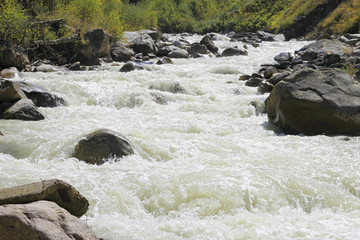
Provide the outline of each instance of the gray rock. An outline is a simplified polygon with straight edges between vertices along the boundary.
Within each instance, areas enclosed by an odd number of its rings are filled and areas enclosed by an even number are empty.
[[[330,70],[315,70],[307,68],[293,73],[277,84],[269,96],[266,101],[269,122],[278,126],[283,129],[286,133],[294,134],[303,133],[307,135],[325,134],[332,135],[360,135],[360,86],[349,74],[344,71],[336,69]]]
[[[121,67],[120,72],[130,72],[136,70],[143,70],[144,68],[144,67],[137,63],[129,61],[130,62],[127,62]]]
[[[242,55],[244,56],[248,55],[247,51],[245,50],[244,50],[237,48],[228,48],[224,50],[221,54],[221,56],[226,57],[234,56],[238,56]]]
[[[68,240],[76,239],[79,240],[96,240],[98,239],[95,234],[86,223],[66,211],[53,202],[45,201],[38,201],[33,203],[23,204],[12,204],[0,206],[0,239],[23,240],[34,240],[32,239],[51,240],[59,239]]]
[[[81,195],[76,189],[69,184],[61,180],[55,179],[50,180],[46,180],[25,185],[2,189],[0,189],[0,205],[11,204],[21,204],[43,200],[51,201],[54,202],[61,207],[65,209],[73,215],[79,217],[85,214],[88,209],[89,204],[86,198]]]
[[[158,46],[157,51],[157,55],[160,56],[168,56],[169,53],[177,50],[181,48],[179,48],[175,46],[171,45],[169,46],[162,46],[159,48]]]
[[[91,164],[103,164],[108,158],[113,157],[121,157],[129,155],[135,153],[129,141],[125,137],[118,133],[111,130],[105,129],[101,129],[87,135],[76,145],[75,150],[73,157]]]
[[[24,50],[22,48],[15,46],[10,46],[0,45],[0,66],[4,68],[12,67],[16,67],[17,69],[21,70],[25,69],[26,65],[29,61],[28,57]]]
[[[249,75],[241,75],[239,78],[240,81],[245,81],[250,79],[252,77]]]
[[[154,41],[148,34],[142,34],[135,39],[132,45],[132,47],[135,53],[141,53],[145,55],[149,54],[150,53],[156,53],[156,49]]]
[[[264,78],[267,79],[271,78],[273,75],[274,74],[278,72],[278,70],[274,67],[268,67],[264,72]]]
[[[188,53],[191,54],[197,53],[202,54],[207,54],[207,50],[208,52],[206,45],[197,43],[192,44],[190,47],[187,48]]]
[[[285,52],[283,52],[279,54],[274,57],[274,60],[279,63],[287,62],[291,62],[292,58],[291,53]]]
[[[114,61],[123,62],[125,62],[130,61],[135,54],[133,50],[119,43],[117,43],[111,48],[110,52],[111,56]]]
[[[27,97],[28,98],[32,100],[37,107],[55,107],[64,105],[65,103],[64,99],[55,95],[55,94],[49,92],[44,88],[40,86],[26,82],[22,81],[13,82],[20,87]]]
[[[326,54],[330,53],[335,54],[342,56],[348,52],[350,52],[351,47],[348,45],[337,40],[322,39],[320,40],[305,46],[298,51],[298,54],[302,56],[305,52],[311,53],[309,52],[311,52],[319,54]],[[313,60],[311,59],[305,59],[302,57],[303,60]]]
[[[273,74],[273,76],[269,79],[266,81],[268,82],[274,85],[275,85],[279,82],[285,78],[290,75],[290,72],[283,72],[281,73],[277,73]]]
[[[252,87],[258,87],[263,80],[264,79],[258,78],[253,78],[249,79],[247,82],[246,80],[245,86]]]
[[[262,81],[259,85],[258,88],[258,92],[261,94],[267,93],[271,92],[274,87],[274,85],[266,81]]]
[[[49,64],[42,64],[38,66],[36,66],[34,71],[39,72],[53,72],[64,71],[68,71],[68,69],[64,67],[56,66]]]
[[[98,65],[100,64],[99,59],[101,57],[108,57],[110,54],[110,47],[109,38],[107,34],[101,29],[93,29],[95,30],[91,30],[84,35],[86,42],[86,44],[82,45],[80,48],[78,56],[78,60],[79,60],[81,64],[90,66],[91,65]]]
[[[139,33],[141,35],[146,34],[150,36],[154,41],[156,41],[160,40],[162,36],[162,32],[157,30],[140,30]]]
[[[168,55],[169,58],[189,58],[189,53],[184,49],[177,49],[177,50],[170,52]]]
[[[22,90],[19,85],[12,81],[6,80],[0,80],[0,102],[15,102],[21,99],[25,99],[27,98],[25,94]]]
[[[158,60],[156,64],[160,65],[165,64],[173,64],[172,60],[168,57],[162,57],[162,58]]]
[[[204,44],[207,48],[209,51],[213,53],[218,51],[218,47],[216,47],[216,46],[208,35],[205,35],[200,42],[200,44]]]
[[[25,120],[34,121],[41,120],[45,119],[44,115],[41,113],[39,111],[36,107],[34,103],[29,99],[21,99],[5,111],[2,116],[3,119],[10,119]]]

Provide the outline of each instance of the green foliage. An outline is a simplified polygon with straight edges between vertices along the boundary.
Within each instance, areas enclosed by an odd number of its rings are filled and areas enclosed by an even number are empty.
[[[27,15],[25,10],[23,10],[21,6],[17,1],[13,0],[4,0],[2,5],[0,5],[0,13],[1,11],[0,20],[0,39],[17,43],[18,44],[28,44],[32,40],[36,38],[38,33],[37,29],[35,28]]]

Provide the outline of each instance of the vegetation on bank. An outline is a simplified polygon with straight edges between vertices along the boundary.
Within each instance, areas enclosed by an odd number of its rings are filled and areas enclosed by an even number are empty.
[[[334,0],[205,0],[0,0],[0,39],[12,41],[18,43],[25,44],[35,40],[50,40],[71,35],[75,32],[83,33],[94,28],[102,28],[115,37],[120,37],[123,30],[131,30],[148,29],[154,27],[166,32],[197,32],[201,33],[226,31],[249,31],[264,30],[276,32],[282,32],[288,28],[298,19],[305,16],[322,4],[333,4]],[[359,33],[360,23],[360,0],[344,0],[316,26],[315,31],[340,34],[350,31]],[[53,20],[51,19],[64,19],[68,26],[55,32],[48,26],[37,23],[41,21]]]

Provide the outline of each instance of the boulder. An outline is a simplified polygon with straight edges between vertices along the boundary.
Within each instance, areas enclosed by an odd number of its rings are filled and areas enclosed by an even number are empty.
[[[28,57],[24,50],[22,48],[13,46],[9,46],[1,45],[0,48],[0,67],[4,68],[15,67],[20,70],[21,70],[25,69],[26,65],[29,61]]]
[[[189,58],[189,53],[184,49],[177,49],[177,50],[170,52],[168,55],[169,58]]]
[[[250,75],[244,74],[246,75],[241,75],[239,78],[240,81],[245,81],[250,79],[252,77]]]
[[[213,53],[218,51],[218,47],[216,47],[216,46],[208,35],[205,35],[200,42],[200,44],[204,44],[207,48],[209,51]]]
[[[86,42],[86,43],[81,46],[79,51],[78,58],[81,64],[86,65],[98,65],[100,64],[99,59],[101,57],[108,57],[110,54],[110,47],[109,38],[107,34],[101,29],[93,29],[95,30],[91,30],[84,35]]]
[[[35,67],[34,71],[39,72],[53,72],[64,71],[68,71],[68,69],[64,67],[57,66],[49,64],[45,64],[43,63]]]
[[[98,239],[92,229],[82,220],[72,215],[64,209],[58,206],[56,203],[47,201],[38,201],[33,203],[23,204],[12,204],[0,206],[0,239],[23,240],[34,240],[32,239],[51,240],[59,239],[68,240],[74,239],[81,240],[96,240]]]
[[[75,150],[73,157],[91,164],[103,164],[107,158],[116,157],[121,157],[129,155],[135,153],[129,141],[125,137],[118,133],[111,130],[105,129],[101,129],[87,135],[76,145]]]
[[[171,45],[169,46],[162,46],[157,48],[157,55],[160,56],[168,56],[169,53],[177,50],[181,48],[179,48],[175,46]]]
[[[134,41],[132,45],[132,47],[135,53],[141,53],[145,55],[147,55],[150,53],[156,53],[156,49],[154,41],[148,34],[141,34],[143,35],[139,35]]]
[[[342,56],[347,53],[350,53],[351,47],[348,45],[337,40],[322,39],[310,44],[303,47],[299,50],[297,52],[301,57],[304,60],[311,60],[316,59],[319,54],[330,54],[328,53],[337,54],[341,56]]]
[[[61,180],[55,179],[50,180],[46,180],[42,181],[15,187],[0,189],[0,205],[11,204],[21,204],[44,200],[55,202],[56,204],[65,209],[73,215],[79,217],[85,214],[88,209],[89,204],[86,198],[81,195],[76,189],[69,184]]]
[[[130,62],[127,62],[123,65],[119,71],[122,72],[130,72],[136,70],[142,70],[145,68],[139,63],[135,63],[137,62],[128,61]]]
[[[135,54],[133,50],[121,44],[116,44],[111,48],[110,52],[111,56],[114,61],[123,62],[125,62],[130,61]]]
[[[44,88],[40,86],[26,82],[22,81],[13,82],[20,87],[27,97],[28,98],[32,100],[37,107],[55,107],[64,105],[65,103],[64,99],[53,94],[49,92]]]
[[[274,60],[279,63],[282,64],[280,63],[287,62],[291,62],[292,58],[291,53],[285,52],[283,52],[279,54],[274,57]]]
[[[267,32],[261,31],[257,31],[256,33],[261,40],[264,41],[285,41],[285,36],[282,34],[272,34]]]
[[[241,55],[245,56],[249,54],[246,52],[248,51],[237,48],[228,48],[224,50],[221,54],[221,56],[226,57],[233,56],[237,56]]]
[[[266,81],[262,81],[258,86],[258,92],[261,94],[267,93],[271,92],[274,87],[274,85]]]
[[[266,81],[270,83],[274,85],[275,85],[279,82],[285,78],[290,75],[290,72],[289,72],[285,71],[287,72],[277,73],[273,74],[271,78]]]
[[[268,67],[264,72],[264,78],[267,79],[271,78],[273,75],[274,74],[278,72],[278,70],[274,67]]]
[[[156,64],[160,65],[165,64],[173,64],[172,60],[168,57],[163,57],[157,61]]]
[[[295,134],[302,133],[308,135],[324,134],[331,135],[360,135],[360,85],[346,72],[338,69],[324,70],[315,70],[306,68],[293,73],[278,83],[272,91],[266,101],[268,117],[269,122],[278,126],[283,129],[285,133]]]
[[[0,80],[0,102],[15,102],[21,99],[25,99],[27,98],[25,94],[22,90],[19,85],[12,81],[8,80]]]
[[[263,80],[264,79],[258,78],[250,78],[250,79],[246,81],[245,86],[252,87],[258,87],[259,85]]]
[[[10,119],[25,120],[34,121],[46,119],[42,113],[41,114],[33,102],[29,99],[21,99],[5,111],[2,116],[3,119]]]
[[[197,53],[202,54],[207,54],[207,49],[206,45],[197,43],[192,44],[190,47],[187,48],[188,53],[191,54]]]
[[[141,35],[146,34],[150,36],[154,41],[156,41],[160,40],[162,36],[162,32],[154,29],[154,30],[152,29],[150,30],[140,30],[139,33]]]

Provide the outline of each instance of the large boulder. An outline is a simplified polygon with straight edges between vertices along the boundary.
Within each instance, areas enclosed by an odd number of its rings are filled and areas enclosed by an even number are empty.
[[[111,56],[114,61],[123,62],[125,62],[130,61],[135,54],[133,50],[125,46],[119,42],[112,46],[112,47],[110,51]]]
[[[16,81],[15,84],[19,86],[28,98],[32,100],[37,107],[55,107],[60,106],[65,104],[65,102],[62,98],[55,95],[55,94],[51,93],[44,88],[40,86],[26,82],[22,81]]]
[[[140,34],[133,42],[132,47],[136,54],[137,53],[141,53],[145,55],[147,55],[151,53],[156,53],[156,49],[154,41],[148,34]]]
[[[76,189],[69,184],[61,180],[55,179],[50,180],[46,180],[25,185],[10,188],[0,189],[0,205],[11,204],[21,204],[44,200],[55,202],[56,204],[65,209],[73,215],[79,217],[85,214],[88,209],[89,204],[86,198],[81,195]]]
[[[24,50],[23,49],[19,47],[11,46],[0,45],[0,67],[4,68],[15,67],[20,70],[21,70],[25,69],[26,65],[29,61],[28,57]]]
[[[22,90],[19,85],[12,81],[6,80],[0,80],[0,103],[8,102],[13,103],[21,99],[25,99],[27,98],[25,94]]]
[[[188,54],[187,50],[183,49],[177,49],[177,50],[170,52],[168,55],[169,58],[189,58],[189,52]]]
[[[86,65],[99,65],[99,58],[102,57],[108,57],[110,54],[110,47],[109,38],[107,34],[101,29],[93,29],[95,30],[91,30],[84,35],[86,43],[81,46],[79,51],[78,58],[81,64]]]
[[[29,99],[21,99],[14,104],[3,113],[2,116],[3,119],[12,119],[21,120],[36,121],[45,119],[44,115],[39,111],[33,102]]]
[[[355,81],[349,74],[344,71],[336,69],[328,70],[315,70],[306,68],[293,73],[278,83],[272,91],[266,101],[268,117],[269,122],[278,126],[283,129],[285,133],[295,134],[302,133],[308,135],[324,134],[331,135],[345,134],[346,135],[360,135],[360,84]]]
[[[64,209],[58,206],[56,203],[47,201],[38,201],[33,203],[23,204],[12,204],[0,206],[0,239],[23,240],[31,240],[35,239],[44,240],[53,240],[58,239],[69,240],[73,239],[82,240],[96,240],[98,239],[92,229],[82,220],[72,215]]]
[[[91,164],[103,164],[108,158],[115,157],[121,157],[129,155],[135,153],[129,141],[125,137],[118,133],[111,130],[105,129],[101,129],[87,135],[76,145],[75,150],[73,157]]]
[[[146,29],[148,30],[140,30],[139,33],[141,35],[146,34],[150,36],[154,41],[156,41],[160,40],[162,36],[162,32],[157,30],[154,30],[150,29],[152,30]]]
[[[348,45],[337,40],[322,39],[320,40],[310,44],[303,47],[298,51],[296,52],[301,56],[302,60],[312,60],[317,58],[321,55],[332,54],[336,54],[341,56],[347,53],[351,53],[351,47]]]
[[[221,54],[222,57],[238,56],[242,55],[244,56],[248,55],[247,51],[242,49],[236,48],[226,48]]]
[[[192,44],[190,47],[187,48],[188,53],[191,54],[198,53],[203,54],[207,54],[208,49],[207,49],[206,45],[197,43]]]
[[[214,53],[218,51],[218,47],[216,47],[216,46],[208,35],[205,35],[200,42],[200,44],[202,44],[206,45],[207,49],[211,52]]]

